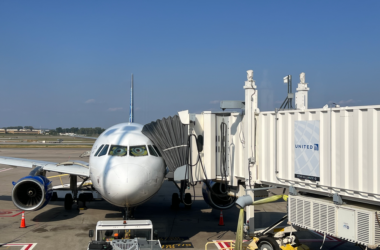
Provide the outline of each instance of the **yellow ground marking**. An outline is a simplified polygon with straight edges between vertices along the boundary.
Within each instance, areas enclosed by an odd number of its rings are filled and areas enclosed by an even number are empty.
[[[63,187],[63,183],[61,178],[62,176],[66,176],[70,174],[63,174],[61,175],[51,176],[47,178],[54,178],[59,177],[60,179],[61,184]]]

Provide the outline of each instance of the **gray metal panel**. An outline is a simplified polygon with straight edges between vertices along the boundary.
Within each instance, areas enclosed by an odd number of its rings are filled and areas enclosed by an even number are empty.
[[[245,105],[244,103],[246,102],[242,101],[235,101],[229,100],[231,101],[220,101],[220,108],[223,109],[245,109]]]

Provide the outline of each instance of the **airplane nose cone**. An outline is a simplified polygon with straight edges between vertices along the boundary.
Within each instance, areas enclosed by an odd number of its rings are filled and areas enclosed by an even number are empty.
[[[119,206],[130,206],[139,203],[145,199],[146,193],[146,183],[148,179],[148,171],[142,166],[135,164],[119,164],[117,165],[111,166],[108,172],[105,185],[105,189],[108,200],[112,203]]]

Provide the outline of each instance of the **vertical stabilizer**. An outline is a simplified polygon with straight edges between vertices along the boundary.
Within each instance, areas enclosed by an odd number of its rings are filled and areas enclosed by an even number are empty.
[[[129,122],[132,123],[134,122],[134,101],[133,96],[134,98],[133,85],[133,73],[131,76],[131,81],[130,98],[130,109]]]

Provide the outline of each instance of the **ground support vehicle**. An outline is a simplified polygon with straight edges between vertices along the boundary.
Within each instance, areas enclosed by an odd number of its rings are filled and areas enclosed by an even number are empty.
[[[101,249],[112,250],[110,249],[117,250],[125,249],[129,250],[152,249],[161,249],[161,245],[159,240],[154,240],[154,238],[157,238],[157,234],[153,230],[153,226],[151,220],[123,220],[119,221],[99,221],[96,226],[95,235],[93,230],[88,231],[91,239],[95,236],[95,240],[92,240],[89,244],[87,249],[90,250]]]

